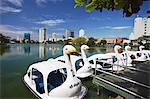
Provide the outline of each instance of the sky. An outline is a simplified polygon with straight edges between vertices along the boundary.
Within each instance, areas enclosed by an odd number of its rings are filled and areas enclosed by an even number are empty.
[[[128,38],[130,34],[133,30],[134,20],[137,16],[138,15],[142,17],[147,17],[146,11],[149,9],[150,1],[145,1],[141,7],[141,9],[138,13],[134,14],[130,17],[123,17],[122,11],[111,11],[103,10],[103,12],[96,11],[94,10],[90,13],[86,12],[84,8],[80,7],[74,8],[75,3],[74,0],[0,0],[0,33],[2,33],[7,36],[9,36],[12,38],[17,38],[17,36],[23,36],[24,33],[29,32],[31,35],[31,39],[38,40],[38,32],[39,28],[43,27],[47,28],[48,32],[48,39],[51,35],[51,33],[56,32],[58,37],[62,37],[62,35],[65,35],[65,30],[68,29],[73,29],[75,32],[75,36],[78,36],[78,33],[81,28],[85,30],[86,34],[89,37],[102,38],[123,37],[127,37]]]

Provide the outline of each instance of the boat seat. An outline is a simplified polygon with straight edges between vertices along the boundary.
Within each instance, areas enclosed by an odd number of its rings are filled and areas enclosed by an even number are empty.
[[[114,55],[113,57],[112,60],[113,58],[113,63],[117,61],[117,59]]]
[[[133,55],[129,56],[132,58],[130,59],[135,59],[135,56]]]
[[[92,60],[89,61],[90,64],[94,64],[94,61]]]
[[[76,70],[79,70],[81,68],[80,63],[81,63],[83,67],[84,65],[83,59],[80,59],[76,61],[75,64]]]
[[[62,73],[61,74],[59,70],[55,71],[54,71],[49,74],[48,79],[48,90],[50,91],[55,88],[61,85],[64,81],[66,79]],[[64,79],[64,80],[63,81],[63,79]]]
[[[67,74],[67,72],[66,68],[63,68],[64,73]]]
[[[141,53],[137,53],[137,56],[140,57],[141,57]]]
[[[102,67],[103,68],[111,68],[113,66],[110,64],[106,63],[97,61],[96,64],[100,64]]]
[[[38,78],[34,79],[34,80],[36,84],[36,90],[41,94],[45,93],[44,89],[44,85],[43,80],[42,78]]]
[[[102,67],[105,68],[111,68],[113,66],[111,64],[105,63],[104,63]]]
[[[48,92],[49,92],[53,89],[55,88],[52,84],[48,83],[47,86],[48,86],[47,89],[48,87]]]

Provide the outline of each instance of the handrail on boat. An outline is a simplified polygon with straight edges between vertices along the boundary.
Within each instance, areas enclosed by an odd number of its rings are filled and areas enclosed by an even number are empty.
[[[150,74],[150,72],[145,70],[138,69],[130,66],[123,65],[113,64],[115,63],[111,64],[111,65],[114,65],[125,68],[132,70],[141,72]],[[105,63],[110,64],[110,63],[104,61],[100,59],[96,59],[96,61]]]

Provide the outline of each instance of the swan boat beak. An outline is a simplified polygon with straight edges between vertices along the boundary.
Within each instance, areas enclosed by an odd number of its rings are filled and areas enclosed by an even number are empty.
[[[76,51],[78,50],[69,50],[69,53],[72,55],[80,56],[81,54]]]
[[[75,50],[68,50],[69,53],[74,53],[78,51],[74,49]]]

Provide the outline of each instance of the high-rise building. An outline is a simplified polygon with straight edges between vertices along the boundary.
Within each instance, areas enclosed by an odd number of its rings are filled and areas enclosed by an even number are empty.
[[[45,28],[40,28],[39,31],[39,42],[41,43],[46,42],[47,38],[47,29]]]
[[[68,29],[67,29],[65,33],[66,35],[66,39],[70,39],[74,38],[74,30]]]
[[[56,32],[52,33],[51,41],[54,42],[58,41],[57,40],[56,33],[54,33]]]
[[[30,33],[24,33],[24,41],[26,42],[30,42]]]
[[[134,24],[134,28],[133,33],[130,34],[129,39],[131,40],[135,40],[139,38],[140,37],[146,36],[150,36],[150,18],[146,18],[138,17],[136,19],[135,17]]]
[[[80,29],[79,32],[79,37],[86,37],[85,34],[85,30],[84,29]]]
[[[23,41],[23,37],[19,36],[17,36],[17,42],[18,40],[21,44]]]

